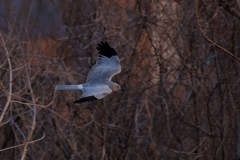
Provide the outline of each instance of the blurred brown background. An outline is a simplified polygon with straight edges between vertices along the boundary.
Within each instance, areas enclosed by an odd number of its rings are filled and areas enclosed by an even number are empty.
[[[212,159],[220,160],[229,159],[240,160],[240,62],[213,44],[215,43],[224,48],[240,59],[240,0],[234,0],[135,0],[25,0],[0,0],[0,135],[0,160],[22,159],[31,160],[63,160],[67,159],[76,160],[113,160],[117,159],[126,160],[150,160],[171,159],[178,160],[197,159],[201,160]],[[119,83],[123,89],[123,93],[114,93],[101,100],[74,105],[71,103],[81,95],[81,91],[54,91],[55,86],[59,84],[80,84],[85,82],[88,72],[95,63],[97,57],[96,44],[102,41],[108,41],[111,46],[115,48],[121,60],[122,72],[114,77],[113,81]],[[207,38],[215,42],[210,43]]]

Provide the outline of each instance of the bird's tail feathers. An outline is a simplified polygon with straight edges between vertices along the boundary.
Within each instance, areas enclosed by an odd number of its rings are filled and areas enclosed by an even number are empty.
[[[83,85],[81,84],[77,85],[59,85],[54,88],[57,90],[82,90],[83,89]]]

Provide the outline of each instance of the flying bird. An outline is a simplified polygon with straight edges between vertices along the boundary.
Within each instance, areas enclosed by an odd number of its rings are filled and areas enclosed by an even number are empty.
[[[82,90],[83,94],[75,101],[72,103],[79,103],[101,99],[107,95],[113,92],[115,92],[121,90],[121,88],[118,84],[111,81],[112,77],[117,74],[121,72],[121,67],[119,58],[114,48],[111,48],[109,44],[106,42],[100,42],[96,48],[98,51],[98,57],[96,63],[89,72],[88,75],[87,80],[85,84],[71,85],[59,85],[54,88],[57,90]]]

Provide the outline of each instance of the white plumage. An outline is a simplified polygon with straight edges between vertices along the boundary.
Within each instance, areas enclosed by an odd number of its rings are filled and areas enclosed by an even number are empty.
[[[96,63],[89,72],[88,75],[87,80],[85,84],[73,85],[60,85],[56,86],[55,90],[81,90],[84,92],[83,93],[79,99],[73,102],[74,103],[81,103],[86,101],[90,101],[103,98],[104,97],[112,92],[118,91],[121,89],[119,85],[118,84],[111,81],[112,77],[117,74],[121,72],[120,60],[119,59],[115,50],[112,48],[110,46],[107,42],[103,42],[99,43],[97,48],[98,52],[98,58]]]

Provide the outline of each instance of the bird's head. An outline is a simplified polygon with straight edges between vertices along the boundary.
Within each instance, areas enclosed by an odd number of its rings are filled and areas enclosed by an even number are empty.
[[[113,83],[113,85],[111,87],[112,91],[115,92],[122,90],[121,89],[120,85],[116,84],[118,83]]]

